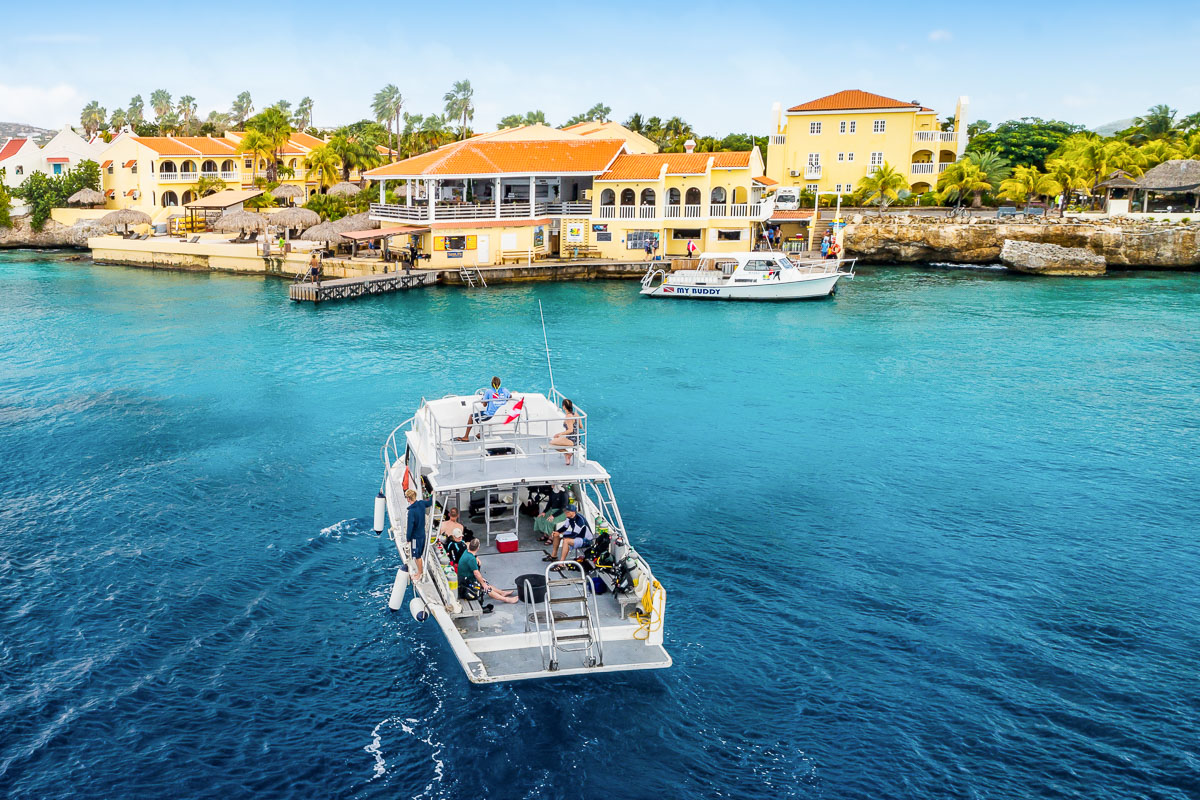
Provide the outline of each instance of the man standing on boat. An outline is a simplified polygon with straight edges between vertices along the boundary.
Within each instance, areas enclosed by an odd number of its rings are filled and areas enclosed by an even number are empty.
[[[417,493],[412,489],[405,491],[405,496],[409,503],[407,507],[407,530],[406,535],[411,547],[412,555],[416,563],[417,573],[411,580],[415,583],[420,581],[423,576],[423,553],[426,542],[426,512],[432,503],[432,499],[417,500]]]
[[[456,437],[456,441],[466,442],[469,438],[474,425],[481,424],[491,419],[508,401],[511,397],[511,393],[502,384],[500,377],[496,376],[492,378],[490,390],[485,390],[483,396],[484,406],[481,410],[473,412],[469,415],[466,431],[462,437]]]

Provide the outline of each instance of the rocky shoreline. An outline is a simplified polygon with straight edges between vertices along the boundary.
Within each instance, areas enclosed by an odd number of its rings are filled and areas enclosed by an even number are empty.
[[[12,218],[13,228],[0,228],[0,249],[31,248],[68,248],[87,249],[87,237],[111,229],[95,226],[93,221],[81,220],[77,225],[67,226],[49,218],[40,232],[32,230],[30,217],[26,215]]]
[[[897,213],[880,218],[875,215],[855,215],[844,230],[844,247],[847,255],[858,258],[862,263],[900,263],[945,262],[976,264],[999,264],[1006,240],[1082,249],[1102,258],[1110,268],[1200,269],[1200,223],[1138,222],[1114,219],[1101,221],[1057,220],[1030,222],[975,218],[960,222],[951,222],[935,217],[920,217]]]

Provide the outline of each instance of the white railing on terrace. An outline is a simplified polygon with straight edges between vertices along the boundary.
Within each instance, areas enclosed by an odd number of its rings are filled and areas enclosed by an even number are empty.
[[[176,174],[180,175],[179,176],[179,180],[184,181],[193,181],[197,180],[198,174],[197,172],[181,172]]]
[[[954,142],[957,137],[957,132],[923,131],[916,131],[914,134],[914,141],[921,142]]]
[[[423,222],[427,220],[427,210],[425,206],[412,205],[384,204],[372,203],[369,208],[369,216],[390,220]]]
[[[935,165],[932,163],[913,163],[911,166],[911,173],[918,175],[933,174]]]
[[[617,207],[613,205],[604,205],[599,207],[599,218],[604,219],[616,219]]]
[[[822,173],[822,166],[810,164],[805,167],[804,173],[806,179],[816,179],[821,177]]]
[[[775,134],[770,136],[769,145],[782,145],[786,143],[786,134]]]
[[[727,206],[722,203],[710,203],[709,212],[709,217],[727,217]]]
[[[702,205],[697,204],[682,205],[683,215],[684,218],[701,218]]]
[[[736,218],[744,218],[750,216],[750,204],[744,203],[734,203],[729,206],[729,216]],[[758,204],[754,204],[756,208],[760,205]]]
[[[680,218],[682,213],[682,206],[678,204],[668,204],[664,206],[664,218],[673,219]]]
[[[938,164],[938,172],[940,173],[945,171],[949,167],[951,162],[942,162]]]
[[[501,203],[499,217],[506,219],[529,218],[533,216],[592,216],[592,204],[588,202],[554,203],[542,202],[535,203],[532,209],[527,201]],[[435,220],[492,219],[497,217],[495,203],[436,203],[433,216]],[[427,221],[429,217],[428,204],[423,201],[414,201],[414,205],[373,203],[370,207],[370,214],[381,218],[411,221]],[[611,214],[606,217],[605,209],[610,207],[602,207],[600,217],[611,218]]]

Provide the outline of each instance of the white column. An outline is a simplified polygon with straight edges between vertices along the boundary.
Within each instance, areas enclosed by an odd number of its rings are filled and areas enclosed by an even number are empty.
[[[386,180],[380,178],[379,192],[380,190],[379,201],[380,204],[384,204],[386,192],[385,188],[386,184]]]
[[[502,179],[498,177],[494,181],[494,196],[495,216],[496,220],[501,218],[501,193],[502,189],[501,185]]]
[[[406,200],[407,204],[411,209],[413,201],[413,195],[412,190],[413,182],[411,178],[406,181]]]
[[[435,181],[431,179],[426,182],[427,201],[428,213],[428,221],[433,222],[436,217],[436,208],[434,200],[435,190]]]
[[[534,176],[530,176],[529,181],[529,190],[530,194],[529,201],[529,209],[530,217],[535,216],[535,197],[536,187],[535,182],[536,180]]]

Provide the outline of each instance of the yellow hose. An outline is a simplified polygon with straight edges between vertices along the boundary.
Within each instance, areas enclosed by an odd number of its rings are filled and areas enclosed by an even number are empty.
[[[634,611],[634,617],[639,626],[632,636],[636,640],[647,640],[652,633],[662,628],[662,614],[655,614],[655,601],[656,593],[661,593],[663,597],[663,603],[665,607],[665,590],[658,581],[654,580],[653,584],[643,595],[641,604],[644,611]]]

